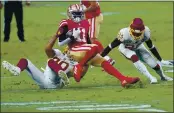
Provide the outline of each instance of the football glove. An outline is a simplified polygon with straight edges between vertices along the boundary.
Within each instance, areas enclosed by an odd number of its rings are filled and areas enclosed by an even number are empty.
[[[161,62],[160,62],[162,66],[173,66],[173,62],[171,61],[165,60],[161,60]]]

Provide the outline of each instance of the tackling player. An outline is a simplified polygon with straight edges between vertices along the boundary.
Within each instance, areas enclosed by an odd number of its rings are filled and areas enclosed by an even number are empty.
[[[128,85],[129,84],[133,84],[140,80],[138,77],[126,77],[123,75],[116,69],[107,61],[97,53],[100,53],[100,50],[96,44],[91,44],[91,42],[88,34],[89,28],[89,24],[87,20],[84,20],[84,15],[83,10],[81,5],[77,4],[73,4],[68,7],[67,16],[68,14],[69,19],[65,19],[60,22],[59,27],[57,32],[57,36],[56,36],[59,40],[58,44],[61,46],[67,44],[69,48],[69,49],[68,53],[70,57],[79,63],[80,64],[75,65],[73,69],[74,71],[74,79],[78,82],[80,82],[82,74],[83,67],[89,64],[93,65],[94,66],[98,66],[104,68],[104,69],[108,74],[112,75],[118,79],[120,80],[122,86],[124,87]],[[54,65],[55,69],[57,66],[56,62]]]
[[[69,57],[68,57],[59,50],[57,49],[53,49],[53,46],[57,39],[56,37],[53,37],[46,46],[45,51],[49,59],[47,63],[46,70],[45,68],[44,73],[39,70],[29,59],[21,58],[16,66],[13,65],[6,61],[4,61],[2,62],[2,66],[9,71],[14,75],[20,75],[21,71],[22,71],[26,70],[28,73],[32,78],[40,87],[41,88],[62,88],[65,84],[65,86],[69,84],[69,79],[67,78],[73,76],[73,72],[72,70],[74,65],[78,63],[69,59]],[[53,70],[51,70],[56,68],[52,68],[53,63],[57,63],[57,68],[56,66],[57,71],[56,72]],[[84,71],[83,69],[84,75],[86,72],[88,67],[85,67]],[[56,62],[51,62],[54,60]]]
[[[151,68],[155,70],[157,74],[161,77],[161,81],[162,80],[172,81],[173,79],[165,75],[164,74],[162,68],[157,62],[151,55],[148,50],[147,50],[143,44],[143,42],[145,42],[155,57],[164,64],[172,65],[172,63],[163,60],[159,54],[156,48],[153,44],[151,39],[150,38],[150,29],[146,26],[144,24],[142,19],[140,18],[134,18],[132,22],[129,27],[121,29],[118,34],[116,38],[106,47],[101,55],[101,56],[105,56],[106,55],[113,49],[118,46],[119,46],[119,51],[127,58],[132,61],[135,67],[143,74],[148,78],[149,78],[151,83],[156,83],[157,81],[157,79],[151,75],[145,66],[139,59],[148,64]]]

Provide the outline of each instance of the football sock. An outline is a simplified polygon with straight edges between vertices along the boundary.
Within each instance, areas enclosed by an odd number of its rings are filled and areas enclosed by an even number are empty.
[[[160,77],[164,77],[164,74],[162,69],[159,65],[158,63],[154,68],[153,68]]]
[[[18,67],[19,67],[21,71],[22,71],[27,68],[28,63],[27,59],[23,58],[21,58],[18,63],[17,66]]]
[[[94,40],[93,43],[94,44],[98,45],[99,51],[100,54],[104,49],[103,45],[101,44],[102,43],[97,40]]]
[[[101,65],[104,70],[109,74],[112,75],[121,81],[123,81],[125,78],[125,76],[124,76],[116,69],[107,61],[103,61]]]
[[[149,72],[144,64],[138,60],[138,61],[133,63],[136,68],[144,75],[149,78],[152,78],[153,77]]]
[[[95,55],[99,53],[99,49],[98,46],[93,46],[92,48],[91,46],[91,50],[87,51],[84,57],[79,63],[81,66],[84,66],[89,60],[95,56],[97,56]]]

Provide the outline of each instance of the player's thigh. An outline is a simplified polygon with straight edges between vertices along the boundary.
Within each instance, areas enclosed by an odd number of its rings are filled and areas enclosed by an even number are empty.
[[[98,54],[87,63],[94,66],[100,67],[103,61],[105,61],[105,59],[99,54]]]
[[[44,75],[45,77],[43,81],[43,87],[46,88],[57,88],[60,82],[60,78],[61,79],[58,75],[58,73],[57,75],[54,71],[53,72],[51,68],[48,67],[50,66],[47,66],[44,72]]]
[[[84,44],[80,46],[78,46],[71,48],[71,51],[70,49],[68,53],[71,58],[78,62],[81,61],[88,51],[90,51],[93,46],[98,46],[95,44]]]
[[[135,52],[135,51],[125,48],[126,47],[122,44],[121,43],[118,49],[126,58],[131,59],[132,56],[137,54]]]
[[[103,24],[103,15],[101,13],[100,15],[96,17],[95,22],[95,30],[94,34],[95,32],[95,37],[98,38],[100,31],[100,26],[102,22]]]
[[[43,75],[43,79],[44,77],[43,71],[42,73],[29,59],[27,59],[28,64],[27,69],[26,69],[29,74],[32,75]]]
[[[138,51],[140,55],[140,56],[144,62],[148,64],[149,66],[153,68],[157,65],[157,61],[155,59],[145,47],[144,45],[141,45],[138,50]]]

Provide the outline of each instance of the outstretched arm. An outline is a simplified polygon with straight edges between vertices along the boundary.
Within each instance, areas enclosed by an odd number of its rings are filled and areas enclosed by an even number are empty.
[[[117,39],[119,38],[115,38],[103,51],[101,54],[102,57],[106,56],[110,51],[116,47],[121,44],[121,41]]]
[[[56,35],[55,34],[47,44],[45,48],[45,52],[48,57],[49,58],[53,58],[55,55],[55,51],[54,53],[53,47],[57,39]]]
[[[146,42],[146,43],[150,50],[157,59],[164,65],[173,65],[173,63],[168,61],[163,60],[160,55],[158,51],[154,45],[153,44],[151,40],[152,39],[148,39]]]
[[[84,10],[84,14],[86,12],[91,12],[96,10],[97,8],[98,7],[99,7],[97,2],[95,1],[90,1],[90,6]]]
[[[148,39],[146,42],[147,45],[150,50],[156,58],[160,61],[162,61],[162,59],[159,53],[156,48],[153,44],[151,39]]]

